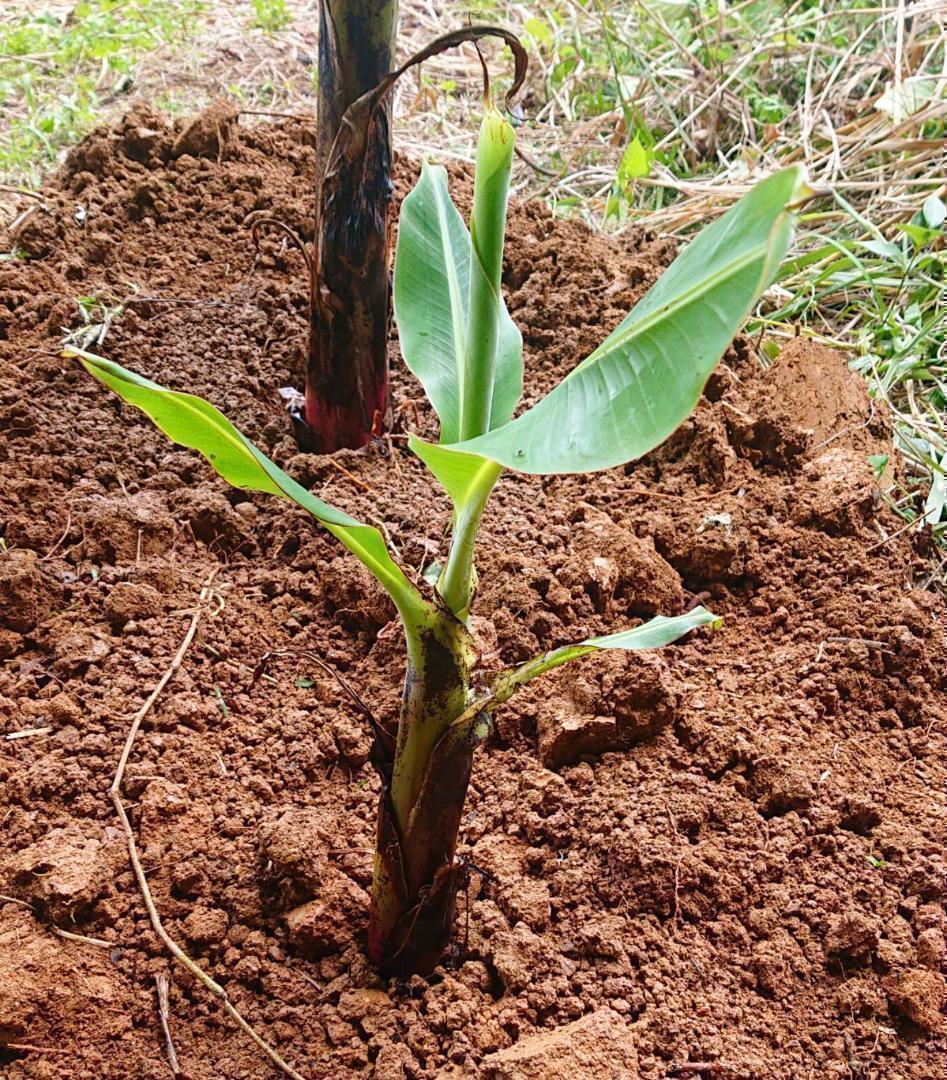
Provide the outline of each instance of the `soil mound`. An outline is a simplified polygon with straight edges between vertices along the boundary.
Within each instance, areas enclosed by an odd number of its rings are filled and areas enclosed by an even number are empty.
[[[27,258],[0,264],[0,722],[0,776],[0,1057],[9,1078],[167,1077],[153,984],[170,962],[151,932],[107,794],[130,716],[170,663],[201,582],[215,565],[220,601],[140,734],[125,784],[146,870],[167,925],[300,1071],[311,1077],[545,1077],[597,1075],[936,1080],[945,1064],[947,646],[942,600],[911,587],[919,561],[888,508],[868,457],[890,452],[888,419],[836,354],[797,340],[766,370],[742,341],[730,350],[692,420],[648,459],[597,477],[504,478],[484,521],[477,628],[490,663],[505,664],[659,609],[669,614],[701,599],[725,617],[725,626],[652,656],[601,657],[562,671],[510,703],[476,764],[461,845],[474,865],[453,958],[433,980],[382,986],[363,956],[364,891],[369,881],[376,791],[363,719],[335,683],[305,659],[307,650],[335,665],[387,722],[396,716],[402,648],[385,597],[302,513],[223,486],[196,456],[174,447],[59,354],[62,327],[147,377],[206,396],[296,477],[339,506],[382,523],[409,568],[443,555],[449,508],[399,439],[333,461],[296,452],[276,388],[300,383],[307,312],[302,259],[279,233],[251,245],[253,217],[272,214],[308,238],[314,131],[303,122],[243,127],[220,104],[195,124],[172,126],[144,106],[78,145],[11,242]],[[524,332],[529,402],[597,346],[670,259],[670,246],[642,232],[615,243],[530,203],[512,208],[505,277],[510,309]],[[193,1080],[272,1077],[270,1068],[206,993],[174,967],[170,1009],[179,1058]],[[428,435],[435,421],[392,346],[395,414]],[[252,684],[261,655],[291,649]],[[53,926],[106,945],[53,935]]]

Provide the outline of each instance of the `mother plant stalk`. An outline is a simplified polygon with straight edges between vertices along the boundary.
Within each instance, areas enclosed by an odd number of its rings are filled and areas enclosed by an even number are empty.
[[[397,736],[376,729],[373,759],[381,779],[369,930],[369,954],[384,974],[428,973],[443,956],[451,934],[455,898],[462,871],[454,856],[474,752],[489,732],[491,714],[527,682],[566,662],[599,650],[657,648],[717,619],[702,608],[561,648],[491,678],[478,671],[468,623],[476,592],[475,541],[485,505],[504,468],[535,474],[599,471],[634,460],[663,442],[693,412],[709,374],[778,268],[792,237],[792,206],[807,194],[803,171],[791,167],[767,178],[697,237],[607,339],[535,405],[513,418],[522,394],[522,340],[502,300],[500,277],[514,129],[486,97],[478,145],[470,231],[449,196],[445,169],[428,163],[401,207],[393,292],[404,361],[421,381],[441,423],[437,445],[411,435],[408,446],[425,464],[453,502],[453,524],[449,550],[435,587],[411,578],[392,556],[380,531],[321,501],[279,469],[210,404],[190,394],[168,390],[101,357],[77,352],[87,371],[150,417],[174,442],[202,452],[221,476],[235,486],[274,494],[304,507],[371,571],[394,601],[404,630],[408,660]]]

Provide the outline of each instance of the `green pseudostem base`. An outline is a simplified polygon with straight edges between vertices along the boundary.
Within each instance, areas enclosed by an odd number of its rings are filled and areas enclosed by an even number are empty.
[[[455,899],[462,871],[453,861],[474,751],[489,731],[486,716],[465,716],[473,651],[468,630],[448,610],[431,607],[418,627],[408,629],[409,654],[397,743],[393,745],[376,736],[375,763],[384,783],[379,808],[369,931],[369,953],[382,972],[389,974],[428,974],[441,960],[450,941]]]

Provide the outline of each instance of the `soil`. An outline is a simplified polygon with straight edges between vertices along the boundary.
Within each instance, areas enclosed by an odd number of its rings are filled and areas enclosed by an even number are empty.
[[[416,571],[444,552],[449,509],[399,435],[435,431],[433,416],[393,349],[396,432],[392,439],[333,460],[297,453],[277,388],[301,383],[307,309],[302,260],[282,233],[271,232],[255,255],[247,218],[273,214],[308,238],[314,131],[302,122],[242,127],[220,106],[186,130],[139,106],[115,131],[97,131],[74,150],[12,242],[28,259],[0,262],[0,517],[0,698],[3,828],[0,847],[0,1052],[8,1078],[167,1078],[154,976],[171,975],[171,1027],[184,1074],[194,1079],[272,1077],[275,1071],[208,993],[170,960],[150,928],[108,794],[130,718],[171,662],[204,579],[216,568],[215,599],[181,668],[143,724],[124,785],[148,878],[168,928],[307,1077],[661,1077],[932,1080],[946,1073],[947,659],[943,600],[912,585],[924,564],[885,501],[894,466],[877,481],[868,456],[891,454],[888,418],[837,354],[797,339],[767,368],[743,340],[729,351],[692,419],[648,459],[598,476],[503,479],[482,529],[477,627],[486,667],[521,661],[542,649],[706,601],[725,622],[657,654],[591,658],[532,685],[498,714],[495,734],[477,759],[460,845],[472,868],[453,954],[432,979],[382,985],[363,954],[376,792],[366,727],[347,695],[306,654],[329,662],[388,723],[396,717],[403,649],[389,602],[332,539],[294,509],[226,488],[196,456],[173,446],[59,353],[62,328],[84,327],[77,296],[118,304],[98,351],[162,383],[206,395],[281,464],[329,501],[383,525],[404,565]],[[529,402],[561,377],[613,327],[670,258],[671,246],[642,231],[611,241],[529,203],[512,207],[505,278],[509,305],[524,334]],[[254,684],[261,656],[287,649]],[[452,179],[463,203],[470,185],[459,171]]]

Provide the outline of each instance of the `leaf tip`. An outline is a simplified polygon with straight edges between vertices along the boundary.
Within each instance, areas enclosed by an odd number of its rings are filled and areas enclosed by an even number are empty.
[[[694,628],[698,626],[707,626],[713,631],[719,631],[724,625],[724,617],[717,615],[701,605],[691,609],[687,614],[699,617],[701,621]]]
[[[795,174],[793,189],[785,210],[792,213],[799,210],[811,201],[831,194],[831,189],[824,187],[815,186],[811,181],[806,168],[802,163],[791,166]]]

